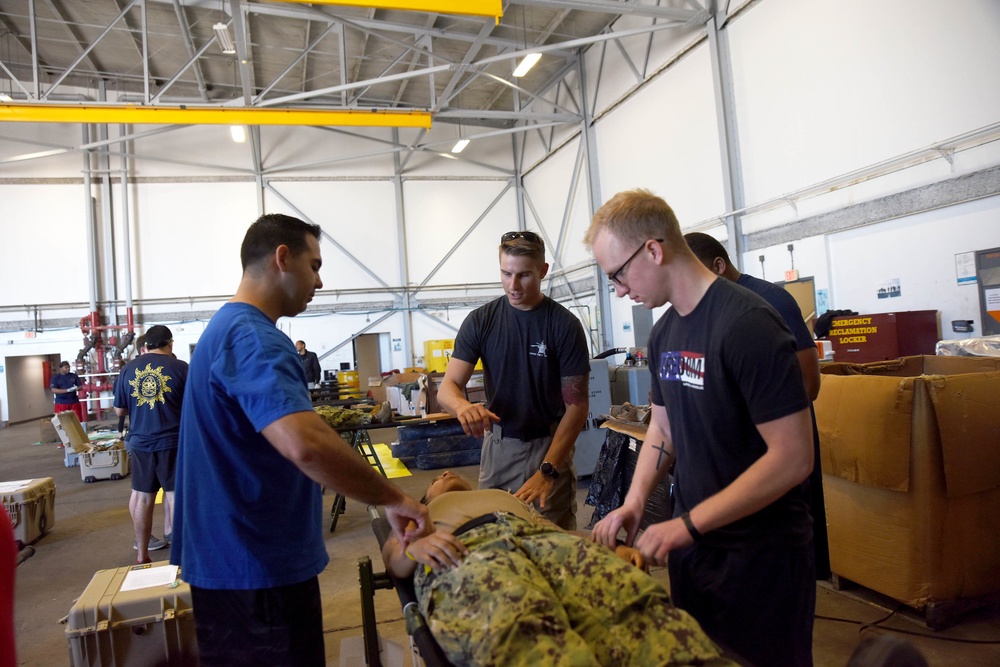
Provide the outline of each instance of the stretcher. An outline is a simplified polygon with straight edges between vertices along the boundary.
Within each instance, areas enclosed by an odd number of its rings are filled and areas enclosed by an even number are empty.
[[[421,658],[426,667],[454,667],[438,644],[420,610],[412,577],[398,578],[386,572],[374,573],[370,557],[364,555],[358,560],[361,600],[363,639],[366,663],[370,667],[382,667],[374,603],[375,591],[381,589],[395,589],[402,607],[406,630],[410,638],[414,665],[418,665]],[[381,550],[393,531],[388,521],[376,506],[367,506],[372,528]],[[723,643],[713,638],[721,650],[723,657],[743,667],[755,666]]]
[[[448,667],[452,666],[433,636],[419,608],[412,578],[399,579],[386,572],[374,573],[370,557],[364,555],[358,561],[361,599],[363,638],[366,662],[369,667],[381,667],[381,662],[374,603],[375,591],[379,589],[395,589],[401,603],[407,632],[411,639],[411,647],[414,652],[413,664],[418,664],[417,655],[429,667]],[[368,510],[373,531],[377,539],[380,551],[392,532],[388,521],[377,508],[369,505]]]

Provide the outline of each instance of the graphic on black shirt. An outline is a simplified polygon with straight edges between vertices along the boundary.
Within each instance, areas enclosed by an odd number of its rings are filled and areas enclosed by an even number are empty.
[[[668,351],[662,353],[659,366],[658,375],[659,379],[665,381],[680,381],[683,385],[694,389],[703,390],[705,377],[705,359],[703,354],[685,351]]]
[[[532,356],[547,357],[547,346],[544,340],[538,343],[531,344],[532,349],[533,347],[536,350],[530,353]]]

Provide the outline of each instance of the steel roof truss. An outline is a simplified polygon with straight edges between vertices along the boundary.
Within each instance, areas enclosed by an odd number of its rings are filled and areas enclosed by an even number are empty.
[[[343,246],[331,235],[326,231],[322,229],[322,235],[328,240],[351,261],[374,280],[382,287],[387,290],[395,296],[399,296],[397,291],[395,291],[377,275]],[[263,181],[266,188],[293,210],[299,218],[311,224],[316,224],[275,188],[270,181]]]
[[[90,52],[99,44],[104,37],[108,35],[118,22],[122,20],[125,14],[136,4],[137,0],[130,0],[128,4],[92,43],[84,48],[81,41],[62,16],[51,0],[47,0],[51,7],[64,23],[68,32],[72,35],[77,44],[81,48],[82,52],[77,58],[47,90],[39,99],[46,100],[49,96],[83,60],[89,59],[96,72],[103,70],[89,56]]]
[[[173,4],[178,23],[189,59],[188,63],[165,85],[161,89],[153,99],[154,103],[158,102],[163,93],[178,79],[187,68],[191,67],[196,79],[202,101],[208,102],[207,87],[201,65],[198,59],[211,44],[211,40],[200,50],[196,50],[191,36],[189,23],[179,0],[173,0]]]
[[[274,87],[280,81],[300,63],[303,63],[303,87],[306,83],[305,60],[309,54],[326,36],[339,27],[336,23],[330,23],[325,30],[302,50],[282,72],[275,77],[273,81],[252,100],[252,105],[257,105]],[[343,42],[343,35],[341,31],[340,36],[340,41]]]
[[[457,250],[468,237],[479,225],[509,190],[514,184],[509,179],[504,188],[475,221],[471,225],[439,262],[420,283],[418,288],[412,291],[411,296],[415,296],[431,279]]]

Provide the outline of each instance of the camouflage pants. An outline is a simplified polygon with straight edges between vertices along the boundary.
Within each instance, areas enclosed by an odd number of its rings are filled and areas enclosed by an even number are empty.
[[[628,666],[710,664],[732,664],[716,660],[720,653],[691,616],[671,605],[667,592],[652,578],[606,549],[578,536],[506,516],[497,522],[476,528],[459,537],[471,551],[459,568],[436,575],[418,569],[415,582],[422,610],[436,639],[455,665],[563,665]]]

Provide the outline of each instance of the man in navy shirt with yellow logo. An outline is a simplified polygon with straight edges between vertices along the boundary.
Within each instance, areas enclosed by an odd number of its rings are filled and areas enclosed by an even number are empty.
[[[54,412],[72,411],[76,413],[82,426],[86,431],[87,411],[80,401],[77,393],[81,385],[80,377],[71,371],[71,364],[67,361],[62,361],[59,368],[59,373],[51,377],[50,388],[54,395]]]
[[[145,335],[145,351],[125,366],[115,386],[114,406],[117,416],[130,415],[128,442],[131,457],[133,494],[129,504],[134,525],[138,563],[150,562],[148,551],[165,548],[172,530],[172,512],[182,398],[188,373],[188,363],[174,358],[172,333],[167,326],[157,325],[150,328]],[[160,488],[164,490],[165,540],[160,540],[151,535],[155,497]]]

